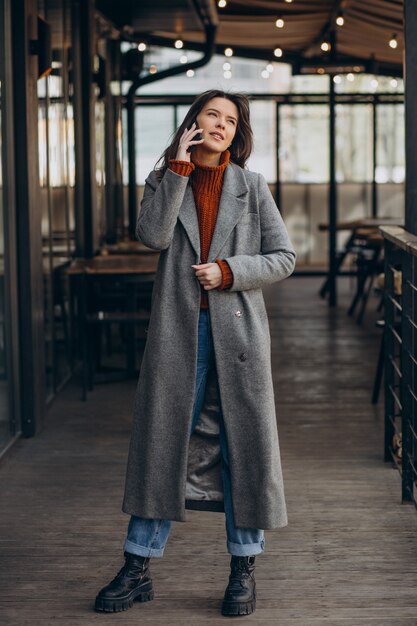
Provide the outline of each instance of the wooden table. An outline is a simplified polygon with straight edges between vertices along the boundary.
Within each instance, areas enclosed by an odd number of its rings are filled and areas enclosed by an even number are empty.
[[[136,255],[132,254],[112,255],[101,255],[89,259],[81,258],[74,259],[67,271],[68,275],[74,279],[74,292],[78,303],[79,331],[83,362],[83,399],[86,399],[87,381],[88,377],[87,366],[87,344],[88,320],[92,313],[100,313],[91,301],[91,295],[93,291],[93,286],[96,281],[116,281],[126,284],[126,312],[131,314],[131,321],[125,315],[125,322],[134,321],[135,317],[135,299],[138,285],[153,285],[159,258],[159,254],[141,254]],[[127,376],[133,376],[137,374],[135,367],[135,336],[133,324],[127,324]]]
[[[153,249],[148,247],[144,244],[142,242],[129,240],[130,241],[121,241],[114,244],[106,244],[101,248],[100,253],[102,255],[115,255],[126,254],[130,255],[145,254],[159,254],[159,251]]]
[[[346,257],[353,249],[360,239],[364,244],[375,245],[382,242],[379,227],[383,225],[399,226],[403,225],[403,218],[380,217],[378,218],[365,218],[348,221],[340,221],[336,223],[336,230],[339,231],[347,230],[351,232],[342,250],[337,253],[336,262],[336,276],[339,275],[339,271]],[[328,290],[330,282],[329,272],[319,292],[320,296],[324,298]],[[318,228],[321,231],[328,231],[330,226],[326,223],[319,223]]]
[[[365,218],[348,221],[340,221],[336,223],[336,230],[355,230],[358,228],[375,229],[377,230],[380,225],[404,226],[404,218],[381,217],[379,218]],[[329,223],[325,222],[318,225],[318,229],[321,231],[325,231],[329,230]]]
[[[115,255],[100,255],[89,259],[83,258],[75,258],[67,270],[67,274],[104,275],[122,276],[127,275],[148,276],[156,273],[159,256],[154,254],[123,255]]]

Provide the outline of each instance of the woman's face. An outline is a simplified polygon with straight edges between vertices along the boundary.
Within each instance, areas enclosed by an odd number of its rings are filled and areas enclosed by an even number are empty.
[[[238,110],[235,104],[226,98],[216,97],[207,102],[197,116],[198,127],[204,130],[203,136],[204,142],[198,146],[199,150],[221,153],[229,147],[233,140],[237,129],[238,119]]]

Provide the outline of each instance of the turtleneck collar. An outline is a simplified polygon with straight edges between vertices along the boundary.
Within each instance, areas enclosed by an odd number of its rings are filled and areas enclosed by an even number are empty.
[[[230,161],[230,152],[226,149],[220,156],[219,164],[215,166],[204,165],[198,161],[193,153],[191,153],[191,161],[194,163],[195,167],[193,174],[193,187],[204,188],[205,193],[215,193],[221,190],[225,170]]]
[[[212,166],[205,165],[198,161],[194,153],[191,153],[191,160],[195,165],[197,167],[206,170],[211,171],[215,171],[222,167],[223,171],[228,164],[230,160],[230,153],[228,149],[221,153],[219,163],[218,165]]]

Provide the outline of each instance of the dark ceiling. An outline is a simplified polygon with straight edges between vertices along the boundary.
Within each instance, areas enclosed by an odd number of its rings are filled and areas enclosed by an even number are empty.
[[[349,61],[356,62],[363,61],[374,64],[374,71],[394,69],[401,72],[403,51],[403,0],[291,0],[228,0],[225,8],[219,8],[212,0],[213,15],[217,11],[219,21],[216,36],[216,52],[222,52],[226,46],[233,47],[235,55],[276,61],[273,52],[278,46],[284,52],[281,61],[296,64],[306,60],[323,61],[323,66],[338,62]],[[205,33],[196,9],[199,4],[209,5],[211,0],[200,1],[194,0],[97,0],[97,8],[120,28],[126,27],[136,37],[147,38],[149,43],[172,45],[175,39],[182,38],[186,48],[204,49]],[[333,30],[334,34],[333,46],[330,53],[323,53],[319,46]],[[337,26],[335,20],[342,11],[345,23],[342,27]],[[285,20],[284,28],[277,28],[274,23],[279,16]],[[396,49],[389,47],[389,41],[394,34],[398,44]]]

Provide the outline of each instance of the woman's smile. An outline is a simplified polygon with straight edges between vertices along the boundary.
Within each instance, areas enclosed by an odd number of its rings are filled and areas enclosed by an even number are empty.
[[[215,132],[210,133],[210,134],[215,140],[219,141],[223,141],[224,139],[223,135],[220,135],[222,134]]]

